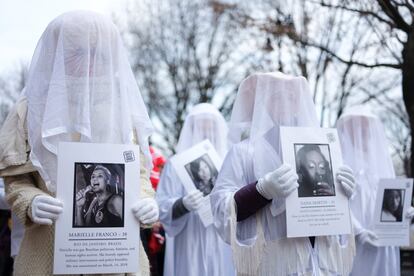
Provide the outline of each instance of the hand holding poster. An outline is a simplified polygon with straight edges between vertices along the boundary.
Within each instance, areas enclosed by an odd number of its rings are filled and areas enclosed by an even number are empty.
[[[197,211],[204,226],[210,225],[213,221],[212,213],[210,203],[209,195],[213,188],[220,168],[222,164],[222,161],[218,154],[215,150],[213,145],[207,140],[204,141],[194,146],[183,152],[172,157],[171,162],[185,188],[188,193],[196,189],[202,192],[204,196],[202,207]]]
[[[335,174],[342,162],[342,158],[336,129],[289,127],[281,127],[281,141],[283,156],[283,162],[294,166],[299,177],[298,182],[299,186],[297,191],[289,195],[286,200],[287,237],[300,237],[330,235],[345,234],[351,234],[351,228],[348,198],[344,195],[339,183],[335,183]]]
[[[374,231],[378,236],[377,244],[381,246],[409,246],[409,234],[410,220],[403,216],[411,205],[413,179],[381,179],[378,186],[374,219]]]
[[[139,169],[140,165],[139,156],[139,147],[134,145],[98,144],[90,143],[59,143],[58,164],[57,198],[63,202],[64,206],[63,212],[56,222],[54,253],[54,274],[82,274],[138,272],[139,257],[140,231],[139,223],[131,211],[132,205],[139,200]]]

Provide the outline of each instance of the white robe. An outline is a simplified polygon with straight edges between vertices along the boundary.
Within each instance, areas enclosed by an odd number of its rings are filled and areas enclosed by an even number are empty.
[[[269,204],[259,211],[257,216],[252,216],[242,221],[237,223],[237,243],[244,245],[260,244],[260,232],[263,231],[265,243],[262,249],[258,249],[251,257],[259,254],[258,259],[261,270],[254,272],[244,272],[250,275],[321,275],[332,276],[343,275],[349,273],[352,265],[352,258],[354,253],[353,240],[345,236],[334,236],[316,237],[314,249],[307,237],[286,239],[286,224],[283,200],[273,200],[273,204]],[[234,245],[230,227],[231,223],[230,205],[233,201],[234,193],[244,186],[257,181],[254,173],[253,162],[253,150],[248,144],[248,139],[232,146],[226,157],[211,196],[215,225],[223,239]],[[253,261],[245,267],[251,258],[242,256],[244,259],[236,269],[250,271],[255,265]],[[238,258],[239,254],[233,251],[234,258]],[[263,223],[256,223],[257,218]],[[347,272],[341,275],[341,270]],[[274,208],[273,215],[270,207]]]
[[[349,275],[356,276],[397,276],[401,275],[400,270],[400,256],[398,247],[374,247],[370,245],[362,245],[357,242],[356,245],[356,256],[354,262],[354,266],[351,274]]]
[[[374,215],[379,178],[395,178],[395,174],[392,159],[388,151],[389,147],[385,132],[380,119],[375,116],[364,106],[354,106],[349,109],[339,119],[337,123],[338,134],[340,139],[344,162],[352,168],[355,174],[356,184],[356,192],[350,203],[355,229],[354,233],[358,235],[365,229],[373,231],[373,225],[378,219]],[[361,244],[357,238],[356,247],[356,253],[354,264],[351,276],[391,276],[400,275],[400,256],[398,247],[374,247],[368,244]]]
[[[354,276],[375,276],[379,275],[384,276],[391,276],[400,275],[400,255],[399,248],[390,246],[382,247],[374,247],[368,244],[361,244],[357,239],[356,246],[356,254],[351,275]],[[353,212],[354,220],[357,220],[356,225],[356,235],[360,231],[361,225],[369,229],[369,226],[373,224],[374,217],[375,199],[377,191],[373,190],[377,186],[368,186],[365,179],[357,177],[357,192],[351,202],[351,207]],[[358,183],[358,180],[365,182],[363,183]]]
[[[213,225],[205,228],[198,216],[195,212],[190,212],[175,220],[172,219],[172,207],[175,201],[186,195],[183,185],[177,175],[171,164],[167,162],[162,172],[160,182],[158,186],[156,198],[160,208],[160,219],[167,235],[167,247],[165,257],[165,263],[164,276],[172,275],[177,276],[230,276],[235,275],[231,257],[231,250],[229,246],[223,242],[217,233]]]

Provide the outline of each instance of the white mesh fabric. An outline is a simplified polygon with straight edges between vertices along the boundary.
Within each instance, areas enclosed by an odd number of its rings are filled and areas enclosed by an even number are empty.
[[[315,109],[306,79],[302,77],[291,76],[278,72],[260,73],[254,74],[245,79],[241,84],[235,101],[229,126],[230,139],[234,144],[247,137],[254,150],[254,168],[257,179],[261,177],[266,173],[272,171],[281,165],[280,130],[280,126],[285,126],[318,127],[318,122]]]
[[[383,127],[379,119],[363,108],[359,106],[349,109],[338,121],[337,126],[344,160],[353,170],[355,175],[357,187],[357,192],[350,202],[355,230],[355,234],[359,234],[366,229],[372,231],[375,221],[374,214],[379,178],[394,178],[395,174],[390,155],[388,151],[388,146]],[[374,247],[368,244],[357,242],[356,247],[356,254],[351,275],[381,275],[385,276],[400,275],[400,263],[399,248],[390,246],[382,247]]]
[[[212,144],[221,157],[224,157],[228,148],[227,138],[228,132],[228,128],[225,119],[217,109],[213,105],[206,103],[202,103],[193,107],[189,114],[186,117],[176,148],[177,153],[187,149],[196,144],[206,139],[208,139]]]
[[[60,141],[74,141],[104,143],[132,143],[136,134],[137,142],[146,157],[147,167],[151,167],[151,161],[147,139],[152,132],[152,125],[150,121],[143,101],[128,61],[126,52],[117,29],[110,19],[102,15],[88,11],[74,11],[63,14],[52,21],[41,36],[32,59],[25,92],[28,100],[28,132],[31,149],[30,159],[37,168],[51,191],[55,191],[57,167],[57,146]]]
[[[362,224],[364,228],[370,228],[373,221],[373,215],[378,182],[380,178],[394,178],[395,174],[391,158],[388,149],[388,145],[384,130],[380,120],[362,107],[354,107],[349,110],[338,120],[337,124],[338,134],[340,139],[344,162],[352,168],[355,174],[358,192],[352,202],[351,206],[358,221]]]

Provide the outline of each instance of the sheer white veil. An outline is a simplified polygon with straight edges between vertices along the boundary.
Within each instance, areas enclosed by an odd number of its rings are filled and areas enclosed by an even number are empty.
[[[319,127],[316,112],[307,81],[304,77],[295,77],[276,72],[274,73],[257,73],[250,76],[241,83],[233,109],[229,127],[231,142],[236,143],[244,139],[242,143],[235,146],[231,152],[237,161],[230,159],[223,166],[219,176],[219,182],[212,194],[212,203],[215,216],[215,224],[225,238],[229,235],[232,248],[235,266],[242,275],[303,275],[308,270],[312,252],[307,247],[305,239],[286,239],[285,199],[281,197],[274,197],[270,206],[262,209],[255,215],[237,223],[236,207],[234,200],[234,193],[244,185],[252,183],[280,166],[282,162],[282,152],[280,142],[280,127],[284,126],[297,127]],[[325,272],[330,271],[334,274],[348,275],[352,266],[353,242],[342,248],[336,241],[336,236],[318,237],[320,260],[325,264],[319,264],[321,268],[326,268]],[[234,181],[237,176],[238,184]]]
[[[229,137],[231,142],[236,143],[246,138],[249,142],[253,149],[254,167],[254,171],[257,179],[280,166],[282,154],[280,142],[280,126],[319,127],[316,112],[307,81],[304,77],[297,77],[288,75],[278,72],[271,73],[256,73],[246,78],[241,84],[235,101],[229,126]]]
[[[147,139],[153,130],[148,114],[132,71],[119,32],[110,19],[100,14],[88,11],[74,11],[62,14],[49,24],[39,40],[31,62],[25,93],[28,101],[28,136],[31,149],[30,158],[51,191],[55,191],[57,168],[57,146],[60,141],[76,141],[96,143],[131,143],[136,139],[146,158],[148,168],[152,165]]]
[[[187,116],[184,122],[176,148],[176,152],[178,153],[189,148],[194,145],[206,139],[208,139],[212,144],[221,157],[224,157],[228,149],[227,134],[228,136],[228,127],[224,118],[217,108],[208,103],[202,103],[193,107]]]
[[[380,178],[391,177],[395,177],[394,169],[389,150],[387,139],[381,121],[367,109],[361,106],[357,106],[350,109],[343,115],[339,119],[337,123],[337,127],[342,149],[344,160],[354,171],[357,176],[363,174],[375,178],[370,181],[369,185],[377,185],[376,181]]]
[[[391,157],[389,151],[388,144],[381,121],[367,109],[361,106],[357,106],[350,109],[338,119],[337,125],[343,156],[345,163],[353,169],[355,175],[357,186],[357,193],[353,200],[351,205],[354,215],[363,226],[369,228],[373,222],[373,214],[378,182],[380,178],[395,178],[395,173]]]

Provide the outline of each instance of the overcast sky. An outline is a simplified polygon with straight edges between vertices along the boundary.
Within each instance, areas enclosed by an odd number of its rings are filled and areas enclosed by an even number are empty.
[[[100,12],[109,15],[114,12],[119,12],[125,5],[126,0],[30,0],[0,0],[0,73],[7,71],[13,68],[22,61],[26,63],[30,61],[38,40],[50,21],[59,15],[67,11],[79,9],[86,9]]]

